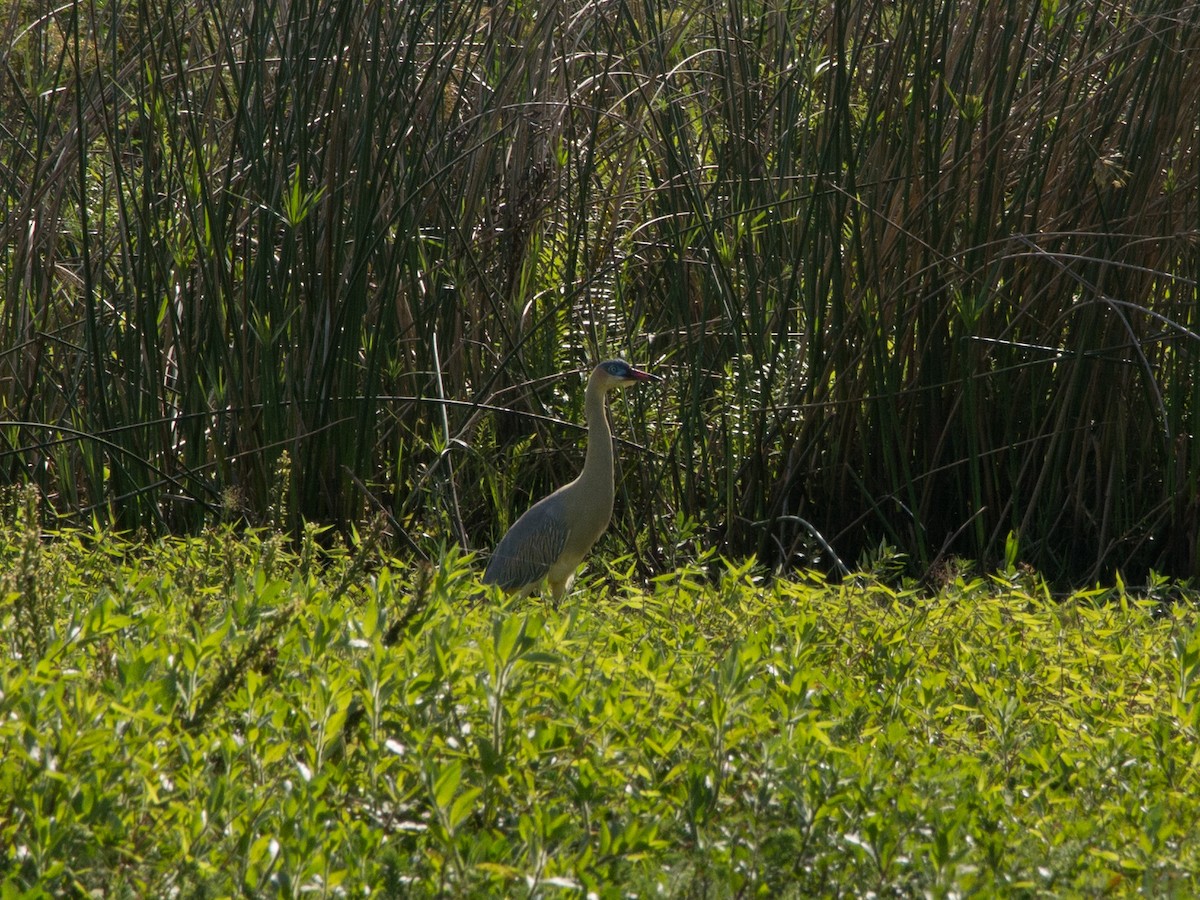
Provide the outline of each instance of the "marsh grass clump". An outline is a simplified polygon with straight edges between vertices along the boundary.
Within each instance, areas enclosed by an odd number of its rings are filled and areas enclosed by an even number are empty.
[[[7,630],[7,643],[13,656],[20,659],[36,659],[44,649],[46,636],[52,620],[52,599],[47,585],[41,542],[42,537],[38,489],[30,484],[22,489],[8,489],[0,502],[3,509],[2,528],[11,534],[20,535],[20,539],[7,546],[0,584],[0,594],[8,611],[12,628]]]
[[[707,545],[795,568],[809,562],[814,532],[844,561],[887,542],[923,574],[953,555],[996,567],[1012,532],[1037,570],[1067,582],[1200,573],[1197,296],[1200,7],[1193,3],[860,0],[851,4],[565,2],[338,4],[325,0],[47,7],[11,0],[0,20],[6,118],[0,144],[0,482],[38,484],[45,513],[158,533],[196,531],[216,520],[280,528],[299,538],[304,521],[334,526],[344,537],[376,510],[390,515],[391,540],[431,557],[443,541],[489,545],[515,513],[577,468],[569,453],[579,409],[554,374],[618,354],[673,375],[665,391],[627,401],[628,435],[654,462],[623,478],[617,512],[631,521],[700,522]],[[641,557],[656,559],[677,537],[654,529]],[[291,461],[285,504],[277,493],[283,456]]]

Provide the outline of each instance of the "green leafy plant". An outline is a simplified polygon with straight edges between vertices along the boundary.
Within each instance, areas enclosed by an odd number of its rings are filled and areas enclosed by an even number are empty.
[[[1193,595],[1166,605],[1116,588],[1052,597],[1039,579],[954,575],[935,592],[895,587],[864,574],[834,586],[818,576],[767,581],[756,564],[722,562],[639,583],[585,578],[559,610],[528,601],[483,605],[469,557],[447,551],[433,567],[413,567],[361,545],[328,552],[314,569],[272,537],[221,530],[144,545],[109,534],[46,534],[38,564],[55,570],[40,656],[5,655],[0,670],[0,880],[5,895],[406,893],[417,896],[518,893],[824,896],[847,894],[1193,894],[1199,887],[1200,845],[1195,832],[1200,640]],[[0,549],[3,569],[22,558],[27,535],[8,530]],[[0,628],[10,636],[25,610],[9,591],[0,607]]]

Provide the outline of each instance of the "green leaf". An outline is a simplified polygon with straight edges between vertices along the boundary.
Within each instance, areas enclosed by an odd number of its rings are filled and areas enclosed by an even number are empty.
[[[476,800],[483,791],[479,788],[468,788],[458,795],[451,805],[447,815],[448,827],[455,832],[465,819],[472,813]]]
[[[437,776],[434,783],[434,801],[439,807],[448,808],[452,801],[462,777],[462,763],[456,760],[443,767]]]

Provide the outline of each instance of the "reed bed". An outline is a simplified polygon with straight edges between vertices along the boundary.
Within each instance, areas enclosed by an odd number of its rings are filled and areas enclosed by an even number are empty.
[[[617,354],[671,376],[664,387],[614,404],[624,463],[613,542],[647,572],[675,564],[701,544],[786,567],[852,564],[895,547],[918,573],[935,573],[956,556],[991,564],[1014,552],[1055,579],[1200,575],[1200,321],[1200,5],[1139,0],[874,0],[820,4],[642,0],[343,4],[319,0],[2,2],[0,144],[0,483],[36,483],[48,512],[125,529],[190,531],[218,517],[298,531],[303,520],[350,528],[381,513],[398,543],[424,555],[449,542],[483,548],[532,496],[569,477],[581,459],[581,380],[556,375]]]

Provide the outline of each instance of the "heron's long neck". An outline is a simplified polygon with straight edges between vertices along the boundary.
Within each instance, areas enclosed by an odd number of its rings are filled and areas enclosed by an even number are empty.
[[[588,428],[588,439],[584,466],[578,480],[587,486],[588,492],[598,501],[608,497],[610,505],[614,490],[613,452],[611,435],[605,411],[605,391],[601,386],[589,381],[585,397],[585,409]]]

